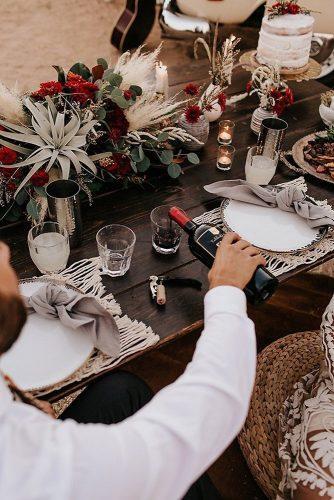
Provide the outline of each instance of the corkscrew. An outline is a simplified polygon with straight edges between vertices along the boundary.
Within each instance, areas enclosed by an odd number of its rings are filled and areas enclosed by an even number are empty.
[[[167,300],[166,289],[166,285],[177,286],[181,286],[194,288],[201,291],[202,284],[199,280],[195,279],[187,278],[164,276],[157,276],[153,275],[149,277],[150,290],[152,299],[159,305],[165,305]]]

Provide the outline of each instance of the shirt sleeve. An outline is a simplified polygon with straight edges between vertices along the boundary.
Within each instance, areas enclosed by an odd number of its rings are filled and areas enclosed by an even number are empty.
[[[181,498],[190,486],[218,457],[238,434],[246,417],[255,375],[256,359],[256,343],[253,323],[247,318],[245,294],[235,287],[218,287],[209,291],[205,298],[205,324],[191,363],[187,367],[183,375],[174,383],[160,391],[144,408],[123,422],[112,426],[96,425],[80,425],[73,422],[65,422],[58,426],[58,439],[71,440],[71,499],[89,500],[93,498],[123,500],[168,500]]]

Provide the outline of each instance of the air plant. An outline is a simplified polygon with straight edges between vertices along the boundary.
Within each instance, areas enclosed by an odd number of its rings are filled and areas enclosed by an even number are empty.
[[[77,111],[72,107],[70,119],[65,124],[65,112],[61,113],[56,108],[51,98],[46,97],[47,105],[38,102],[34,103],[27,97],[23,103],[32,115],[31,127],[17,125],[1,119],[0,123],[6,130],[0,130],[0,144],[8,147],[27,156],[25,160],[10,166],[11,169],[32,166],[28,173],[19,185],[14,195],[15,196],[36,172],[44,167],[47,173],[56,163],[60,166],[63,178],[68,180],[72,163],[78,175],[82,172],[82,168],[87,169],[96,174],[96,168],[91,158],[86,153],[84,149],[88,132],[97,124],[97,120],[82,119]],[[27,148],[17,144],[27,144]]]

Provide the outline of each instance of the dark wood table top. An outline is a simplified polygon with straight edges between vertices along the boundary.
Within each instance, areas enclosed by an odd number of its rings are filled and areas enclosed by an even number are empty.
[[[186,238],[182,240],[179,252],[173,256],[161,256],[153,252],[151,245],[150,211],[156,206],[166,204],[177,204],[192,216],[196,216],[219,205],[219,201],[203,189],[204,184],[224,179],[244,178],[244,164],[248,146],[256,144],[256,137],[250,130],[251,114],[258,104],[255,96],[228,107],[223,117],[236,122],[234,141],[236,153],[232,170],[225,174],[215,169],[217,149],[217,124],[212,124],[208,142],[200,153],[201,165],[186,167],[182,176],[176,182],[161,178],[161,185],[158,189],[148,190],[132,187],[124,191],[116,191],[97,198],[92,207],[84,206],[83,211],[84,231],[82,245],[71,252],[70,263],[97,255],[95,234],[105,224],[122,223],[133,229],[138,237],[131,267],[127,275],[118,279],[104,278],[108,293],[112,292],[121,305],[124,313],[151,326],[162,340],[154,349],[178,337],[201,328],[203,315],[203,298],[207,288],[207,269],[193,257],[188,248]],[[329,89],[318,80],[291,84],[295,94],[295,103],[283,114],[289,125],[284,146],[289,149],[296,140],[323,127],[318,110],[321,94]],[[183,54],[183,61],[168,51],[164,49],[164,61],[168,63],[168,53],[171,61],[168,66],[172,93],[181,89],[187,81],[204,82],[207,76],[208,63],[205,59],[197,61]],[[148,278],[151,274],[160,275],[164,274],[196,278],[203,281],[204,287],[202,292],[186,288],[175,288],[167,290],[168,300],[166,307],[160,309],[150,301]],[[14,266],[21,278],[36,275],[36,270],[30,258],[26,242],[28,225],[23,225],[1,230],[1,236],[11,247]],[[309,194],[318,199],[326,199],[334,206],[334,190],[332,186],[307,176]],[[243,91],[250,75],[239,67],[235,72],[229,94]],[[281,164],[272,183],[291,180],[297,176]],[[312,266],[302,266],[278,278],[282,282],[333,257],[328,255]],[[247,42],[254,43],[256,30],[238,30],[247,36],[242,48],[247,48]],[[177,52],[178,42],[170,41],[170,49]]]

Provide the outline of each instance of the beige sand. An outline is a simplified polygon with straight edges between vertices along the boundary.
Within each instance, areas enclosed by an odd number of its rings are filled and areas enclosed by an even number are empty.
[[[74,62],[81,61],[90,66],[94,65],[97,57],[115,60],[117,52],[110,44],[110,32],[126,1],[120,0],[0,0],[1,25],[0,34],[0,78],[6,85],[11,86],[17,81],[22,91],[36,88],[40,82],[56,78],[56,74],[51,65],[60,65],[67,68]],[[159,30],[157,25],[154,32],[150,39],[149,48],[159,43]]]

